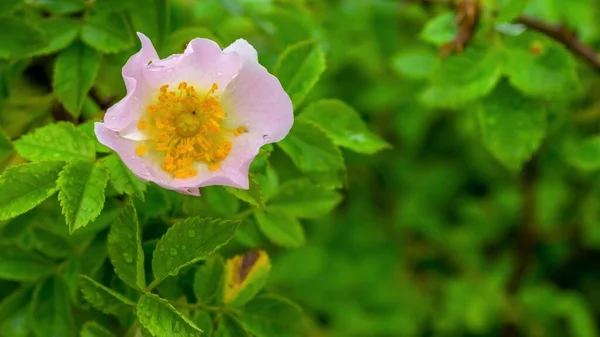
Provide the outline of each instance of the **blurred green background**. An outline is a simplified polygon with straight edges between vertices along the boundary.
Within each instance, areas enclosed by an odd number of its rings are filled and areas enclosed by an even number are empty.
[[[600,313],[600,181],[597,171],[600,167],[600,87],[598,70],[552,37],[516,23],[523,15],[546,23],[552,27],[569,27],[568,39],[577,39],[591,50],[600,50],[600,3],[595,0],[493,0],[471,1],[415,0],[175,0],[168,2],[149,0],[112,1],[96,0],[94,5],[113,9],[113,35],[105,40],[107,49],[90,93],[84,100],[79,121],[98,119],[106,108],[125,94],[119,68],[136,49],[132,33],[137,29],[152,38],[162,58],[180,51],[192,37],[210,37],[224,47],[239,38],[247,39],[258,51],[260,62],[272,71],[279,55],[290,45],[313,38],[324,51],[327,69],[298,111],[312,101],[324,98],[338,98],[358,110],[370,128],[393,146],[370,156],[343,150],[347,171],[343,202],[323,219],[303,221],[307,244],[291,249],[269,246],[261,239],[240,241],[242,246],[267,246],[273,265],[267,288],[298,303],[305,313],[303,336],[320,337],[455,336],[597,336]],[[9,46],[10,22],[0,23],[0,55],[34,55],[2,64],[0,125],[11,139],[52,120],[71,118],[50,95],[54,54],[78,35],[63,27],[46,51],[36,51],[30,38]],[[43,26],[49,17],[80,21],[79,1],[3,0],[0,8]],[[477,11],[473,38],[456,49],[450,47],[465,21],[456,15],[466,3],[474,3]],[[282,181],[297,175],[297,169],[281,150],[274,150],[269,160]],[[0,296],[6,296],[18,285],[14,282],[2,281]],[[0,240],[11,240],[19,228],[3,227]],[[0,336],[12,336],[10,327],[21,323],[5,320]]]

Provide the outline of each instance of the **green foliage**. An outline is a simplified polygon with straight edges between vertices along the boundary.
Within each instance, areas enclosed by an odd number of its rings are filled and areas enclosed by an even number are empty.
[[[71,336],[75,336],[74,318],[71,314],[71,304],[68,297],[65,284],[58,278],[54,277],[41,282],[35,289],[32,302],[31,317],[36,320],[32,327],[35,335],[40,337],[47,336],[47,332],[50,331],[54,334],[67,337]]]
[[[491,95],[481,102],[478,111],[483,143],[490,151],[496,157],[511,170],[518,170],[522,165],[539,147],[545,134],[546,124],[546,111],[540,103],[523,96],[518,92],[506,85],[501,85]],[[506,97],[512,97],[509,102]]]
[[[0,22],[0,31],[6,32],[0,36],[0,59],[18,58],[22,58],[27,56],[42,48],[48,43],[44,35],[43,31],[35,27],[20,19],[14,18],[3,18]]]
[[[288,181],[279,186],[276,194],[270,199],[269,204],[271,209],[278,209],[286,213],[299,218],[319,218],[331,212],[341,201],[342,197],[339,193],[327,189],[321,186],[318,186],[306,179],[297,179]]]
[[[73,232],[80,228],[85,226],[91,221],[95,220],[101,212],[105,202],[104,193],[108,180],[108,173],[105,166],[98,163],[93,163],[82,161],[69,163],[61,172],[57,181],[59,192],[58,196],[70,232]]]
[[[144,253],[142,249],[141,230],[136,211],[132,203],[130,201],[122,210],[117,220],[111,227],[108,238],[108,252],[116,273],[124,282],[130,286],[141,290],[145,288],[145,284]]]
[[[54,194],[57,190],[56,181],[64,163],[60,162],[41,162],[37,163],[24,164],[9,168],[0,175],[0,190],[3,192],[0,195],[0,220],[9,219],[26,212],[30,210]]]
[[[117,155],[113,154],[102,159],[102,163],[106,166],[109,172],[109,180],[111,184],[119,193],[123,193],[143,199],[144,193],[146,189],[146,185],[135,176],[125,165]]]
[[[193,286],[194,294],[198,303],[210,304],[214,300],[218,299],[223,287],[224,262],[221,256],[214,256],[207,259],[203,265],[196,269],[194,276],[194,282]]]
[[[304,109],[299,119],[314,122],[322,128],[333,141],[336,145],[341,146],[360,153],[371,154],[391,146],[377,135],[369,131],[357,112],[346,104],[338,100],[321,100],[312,104]]]
[[[155,279],[153,284],[159,283],[165,278],[170,275],[177,275],[180,269],[196,262],[204,259],[229,241],[233,236],[240,222],[235,221],[194,217],[195,218],[189,218],[173,225],[157,243],[153,256],[152,263],[152,268]]]
[[[274,243],[281,246],[291,248],[299,247],[305,243],[305,236],[304,231],[299,221],[290,214],[275,209],[273,210],[267,210],[267,212],[255,212],[255,218],[258,226],[267,238]]]
[[[274,73],[278,78],[284,88],[292,100],[293,105],[296,107],[300,106],[305,97],[314,86],[325,69],[325,57],[317,41],[313,40],[307,40],[296,44],[287,48],[280,56],[275,66]]]
[[[32,161],[39,161],[54,160],[69,161],[80,160],[89,161],[95,159],[95,149],[93,141],[82,132],[69,123],[64,122],[49,125],[38,129],[31,133],[24,135],[14,143],[16,151],[23,157]]]
[[[491,1],[303,0],[1,0],[0,11],[0,336],[70,336],[347,337],[424,336],[599,336],[598,257],[600,246],[600,139],[600,113],[598,65],[600,2],[593,0],[497,0]],[[201,187],[199,197],[181,194],[137,178],[114,151],[98,142],[93,125],[126,94],[121,68],[140,48],[135,32],[147,34],[162,59],[182,52],[193,38],[210,38],[223,48],[242,37],[256,49],[260,63],[279,80],[294,104],[295,118],[291,131],[280,143],[264,145],[250,164],[249,190],[223,186]],[[129,113],[143,112],[157,91],[145,81],[137,81],[138,104]],[[146,160],[159,162],[150,142]],[[162,85],[179,80],[165,72]],[[269,105],[270,94],[259,98]]]
[[[436,107],[448,107],[453,108],[483,97],[490,93],[494,88],[500,79],[502,74],[502,54],[498,47],[493,45],[477,44],[470,47],[462,53],[452,55],[438,64],[437,68],[433,72],[431,76],[431,84],[422,94],[422,100],[428,105]]]
[[[81,43],[77,42],[72,45],[61,52],[57,58],[54,69],[54,76],[53,87],[54,93],[57,98],[74,117],[79,117],[83,104],[85,98],[92,85],[99,68],[101,55],[90,48]]]
[[[100,284],[88,277],[82,275],[80,278],[80,283],[81,291],[86,301],[99,310],[107,314],[121,315],[128,312],[135,305],[132,301],[120,294]]]
[[[163,336],[174,335],[190,337],[197,336],[201,336],[202,332],[192,321],[181,314],[167,301],[151,293],[145,293],[141,298],[137,305],[136,312],[141,324],[154,336]]]
[[[342,155],[340,151],[327,136],[326,133],[312,123],[300,120],[295,123],[289,135],[278,144],[284,152],[286,152],[293,162],[301,170],[307,172],[319,172],[344,169],[344,163]]]
[[[90,47],[94,48],[103,53],[114,53],[129,48],[133,46],[133,37],[122,14],[114,13],[101,13],[91,16],[87,19],[82,28],[81,35],[81,39]]]
[[[0,278],[4,279],[20,281],[33,281],[51,272],[53,267],[49,260],[33,252],[25,251],[16,246],[2,246],[3,252],[0,256]]]
[[[101,326],[97,323],[93,321],[89,321],[84,324],[80,334],[80,337],[114,337],[115,335],[105,328]]]
[[[256,298],[245,307],[245,314],[243,320],[244,326],[253,334],[258,337],[263,337],[280,336],[284,337],[289,336],[296,336],[299,329],[299,323],[301,316],[301,311],[293,304],[283,299],[274,296],[267,295]]]

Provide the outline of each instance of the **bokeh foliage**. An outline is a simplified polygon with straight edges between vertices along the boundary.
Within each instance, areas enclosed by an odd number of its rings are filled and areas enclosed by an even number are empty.
[[[594,0],[131,0],[4,0],[0,2],[0,300],[0,336],[198,336],[268,337],[303,336],[597,336],[600,316],[599,269],[600,246],[599,179],[600,67],[567,44],[577,42],[588,51],[600,50],[600,3]],[[126,93],[119,69],[138,48],[134,32],[141,31],[152,39],[161,57],[181,52],[193,37],[211,38],[224,47],[242,37],[258,49],[260,62],[278,77],[295,104],[295,124],[287,138],[275,145],[264,147],[252,165],[250,190],[205,187],[200,198],[181,195],[137,180],[115,154],[94,139],[93,122]],[[531,19],[563,33],[560,37],[531,26]],[[466,40],[457,40],[466,24],[474,25]]]

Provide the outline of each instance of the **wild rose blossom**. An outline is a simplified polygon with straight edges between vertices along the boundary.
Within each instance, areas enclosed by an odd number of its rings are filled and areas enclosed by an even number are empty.
[[[199,187],[214,185],[225,185],[245,189],[249,188],[248,171],[250,165],[262,145],[279,141],[287,135],[293,123],[293,110],[291,101],[278,80],[259,64],[256,50],[245,40],[239,39],[223,50],[214,42],[208,39],[196,38],[189,43],[183,54],[176,54],[160,60],[151,42],[145,35],[138,33],[142,46],[141,50],[127,61],[121,72],[128,92],[123,99],[107,110],[103,123],[95,123],[95,132],[99,141],[115,151],[136,176],[146,181],[152,181],[165,188],[188,194],[199,195]]]

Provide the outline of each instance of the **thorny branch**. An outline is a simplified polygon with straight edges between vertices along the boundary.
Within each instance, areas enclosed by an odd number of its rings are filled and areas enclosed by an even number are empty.
[[[462,52],[468,43],[472,40],[479,18],[480,5],[479,0],[455,0],[456,14],[455,20],[457,24],[458,28],[457,34],[451,42],[442,47],[441,52],[443,56],[453,52]]]
[[[543,34],[560,43],[572,53],[579,58],[583,60],[600,73],[600,58],[598,52],[591,47],[579,40],[575,32],[563,25],[553,25],[531,17],[521,16],[514,21],[521,24],[529,28]],[[456,18],[458,26],[458,32],[453,41],[442,47],[441,51],[443,55],[453,52],[461,52],[471,40],[475,31],[477,25],[480,12],[479,0],[454,0],[457,13]],[[450,4],[450,0],[416,0],[424,5],[443,4]],[[415,0],[406,0],[410,2]]]
[[[571,52],[585,61],[597,71],[600,71],[600,59],[596,51],[579,40],[574,32],[562,25],[552,25],[536,19],[524,16],[517,19],[517,22],[522,24],[529,28],[544,34],[562,44]]]

